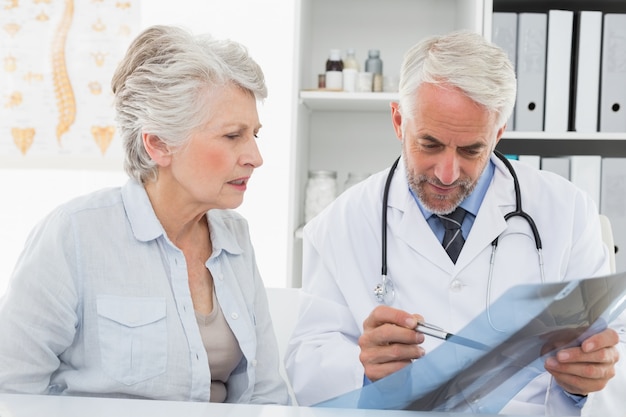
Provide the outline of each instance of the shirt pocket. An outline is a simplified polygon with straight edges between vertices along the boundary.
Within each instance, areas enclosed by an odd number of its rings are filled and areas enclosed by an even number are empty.
[[[164,298],[115,296],[111,295],[98,295],[97,300],[97,306],[101,360],[104,372],[114,379],[125,385],[135,384],[164,373],[167,365],[167,344],[166,302]]]

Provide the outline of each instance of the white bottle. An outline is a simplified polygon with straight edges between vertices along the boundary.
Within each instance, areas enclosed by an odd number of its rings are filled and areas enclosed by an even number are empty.
[[[343,72],[343,90],[347,92],[355,92],[357,89],[357,84],[358,74],[360,67],[358,62],[355,56],[355,50],[352,48],[348,48],[346,54],[346,56],[343,61],[344,65]]]
[[[343,86],[343,79],[342,72],[344,67],[343,62],[341,58],[341,50],[337,49],[331,49],[328,60],[326,62],[326,77],[325,81],[326,89],[333,90],[342,90]]]
[[[344,65],[344,69],[349,69],[347,68],[355,69],[358,73],[360,70],[360,65],[357,59],[356,60],[355,50],[354,48],[350,48],[346,50],[346,56],[344,60],[343,61]]]

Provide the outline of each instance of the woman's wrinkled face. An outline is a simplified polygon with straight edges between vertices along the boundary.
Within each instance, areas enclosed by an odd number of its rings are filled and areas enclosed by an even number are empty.
[[[257,135],[261,127],[257,111],[257,103],[254,94],[232,85],[211,91],[206,110],[208,117],[206,123],[193,134],[186,145],[178,149],[173,153],[169,171],[172,180],[176,182],[190,202],[201,206],[206,209],[215,208],[225,209],[238,207],[242,203],[248,182],[255,168],[261,166],[263,161],[256,142]]]

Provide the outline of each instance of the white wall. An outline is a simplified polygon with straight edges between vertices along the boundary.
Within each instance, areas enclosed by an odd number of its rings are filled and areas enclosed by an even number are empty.
[[[246,45],[250,53],[264,70],[269,92],[268,98],[259,110],[262,127],[258,145],[264,158],[264,165],[254,173],[243,203],[239,210],[249,221],[260,271],[267,286],[285,286],[287,282],[287,234],[289,161],[291,142],[291,134],[293,77],[295,18],[295,2],[282,0],[143,0],[142,23],[145,27],[154,24],[174,24],[183,26],[195,32],[208,32],[217,37],[233,39]]]
[[[282,287],[287,284],[287,236],[289,160],[291,141],[292,100],[295,17],[294,2],[281,0],[230,0],[226,1],[208,0],[142,0],[142,28],[155,24],[171,24],[183,26],[196,33],[208,32],[217,37],[234,39],[247,46],[250,53],[264,70],[269,92],[268,98],[259,110],[262,127],[258,144],[264,158],[264,165],[254,173],[240,211],[248,220],[260,270],[267,286]],[[125,180],[120,161],[106,161],[94,171],[90,160],[77,163],[64,161],[47,170],[38,169],[36,162],[29,161],[25,169],[21,160],[7,160],[0,157],[0,191],[2,196],[0,210],[0,294],[2,294],[27,234],[36,222],[54,207],[70,198],[105,186],[122,184]]]

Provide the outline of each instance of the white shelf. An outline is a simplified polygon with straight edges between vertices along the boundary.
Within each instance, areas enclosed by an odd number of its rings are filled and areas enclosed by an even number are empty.
[[[626,141],[626,132],[613,133],[603,132],[593,132],[589,133],[577,132],[564,132],[560,133],[552,132],[530,132],[506,131],[502,138],[509,140],[526,140],[530,139],[553,140],[562,140],[566,141],[575,140],[593,141],[604,140]]]
[[[306,106],[309,110],[324,111],[338,110],[341,111],[390,111],[390,101],[398,101],[398,93],[382,92],[371,93],[359,92],[325,91],[316,90],[314,91],[300,91],[300,102]]]

